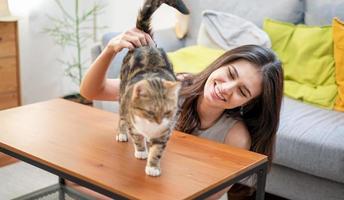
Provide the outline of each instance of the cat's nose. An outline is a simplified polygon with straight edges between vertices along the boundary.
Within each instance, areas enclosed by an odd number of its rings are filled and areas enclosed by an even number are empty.
[[[162,118],[160,117],[155,117],[156,122],[159,124],[161,124],[162,120]]]

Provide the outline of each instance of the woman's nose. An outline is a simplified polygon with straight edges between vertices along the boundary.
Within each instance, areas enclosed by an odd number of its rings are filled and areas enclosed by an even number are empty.
[[[221,85],[221,92],[222,92],[228,95],[232,94],[232,93],[236,87],[237,85],[238,84],[234,81],[230,81],[232,82],[226,82],[222,84]]]

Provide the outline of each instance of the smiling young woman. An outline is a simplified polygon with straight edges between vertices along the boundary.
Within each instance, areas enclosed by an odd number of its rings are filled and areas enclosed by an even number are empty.
[[[269,49],[254,45],[246,45],[230,50],[225,53],[199,74],[184,76],[181,92],[180,113],[176,126],[177,130],[196,135],[227,144],[267,155],[269,160],[270,166],[273,155],[273,147],[276,133],[278,128],[280,116],[280,111],[283,93],[283,70],[280,62],[272,51]],[[206,200],[218,199],[231,188],[229,186]]]
[[[183,81],[188,84],[182,88],[181,93],[182,98],[180,116],[178,120],[176,129],[185,132],[210,138],[219,141],[267,155],[271,163],[273,151],[274,138],[278,128],[280,111],[283,93],[283,70],[280,62],[272,51],[266,48],[254,45],[245,45],[226,52],[203,71],[193,76],[187,76]],[[221,132],[221,136],[215,134],[215,132]]]

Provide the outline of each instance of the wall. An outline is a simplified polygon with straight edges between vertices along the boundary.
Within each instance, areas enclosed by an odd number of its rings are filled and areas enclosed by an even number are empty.
[[[63,49],[55,44],[51,37],[42,32],[43,28],[49,26],[50,21],[47,17],[48,14],[52,16],[62,16],[54,0],[9,0],[9,5],[12,15],[19,16],[19,34],[21,90],[23,104],[27,104],[59,97],[78,91],[78,86],[64,76],[64,66],[56,60],[59,59],[70,59],[75,49],[71,48]],[[142,3],[142,0],[130,0],[126,1],[120,0],[100,0],[96,1],[107,5],[103,14],[99,16],[98,23],[103,26],[107,26],[107,29],[100,31],[99,35],[105,32],[113,31],[120,32],[135,26],[135,22],[138,9]],[[153,26],[156,30],[173,26],[175,19],[175,12],[171,7],[164,6],[155,13],[153,20]],[[90,49],[94,43],[89,42],[84,45],[82,57],[87,58],[86,67],[90,65]],[[60,0],[63,4],[68,12],[73,12],[74,8],[74,1],[68,0]],[[81,0],[80,3],[81,10],[87,8],[94,3],[94,0]]]

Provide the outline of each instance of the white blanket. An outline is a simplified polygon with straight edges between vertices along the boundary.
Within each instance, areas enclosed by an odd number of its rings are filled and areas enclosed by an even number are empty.
[[[198,40],[198,44],[228,50],[242,45],[251,44],[259,45],[270,48],[271,46],[271,42],[269,36],[265,32],[249,21],[234,15],[227,13],[220,12],[209,10],[203,11],[203,17],[201,27],[199,31]]]

